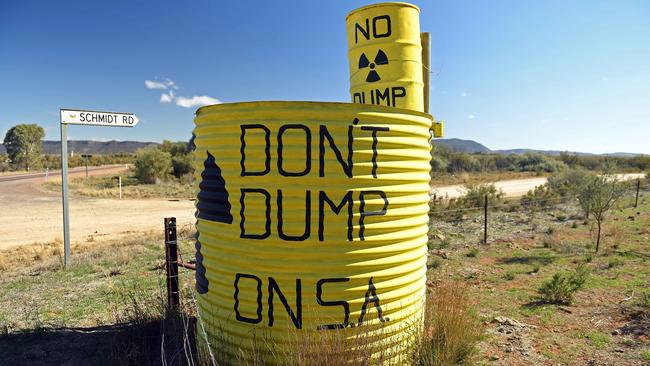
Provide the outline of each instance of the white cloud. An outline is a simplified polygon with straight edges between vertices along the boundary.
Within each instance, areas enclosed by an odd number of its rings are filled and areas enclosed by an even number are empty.
[[[170,90],[168,93],[165,93],[161,94],[160,99],[160,103],[171,103],[174,98],[174,92]]]
[[[463,91],[463,92],[460,93],[461,98],[462,97],[466,97],[467,95],[467,93]]]
[[[146,80],[144,81],[146,88],[151,89],[164,90],[168,89],[168,86],[163,82],[154,81],[150,80]]]
[[[475,115],[473,114],[471,114],[469,115],[468,116],[469,119],[474,119],[475,117]]]
[[[145,85],[148,89],[165,90],[160,96],[159,103],[173,103],[180,107],[189,108],[213,104],[219,104],[222,102],[215,98],[208,96],[191,96],[193,97],[176,96],[174,90],[178,90],[179,86],[172,80],[166,77],[163,81],[153,80],[145,80]]]
[[[208,105],[213,104],[219,104],[222,102],[215,98],[208,96],[194,96],[190,98],[180,96],[176,98],[176,105],[187,108],[192,108],[192,107]]]

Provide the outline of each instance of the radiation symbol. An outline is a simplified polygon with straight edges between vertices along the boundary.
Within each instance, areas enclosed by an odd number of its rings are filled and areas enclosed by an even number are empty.
[[[375,68],[378,65],[388,65],[388,58],[384,51],[379,50],[376,55],[373,62],[371,63],[366,56],[365,53],[362,53],[359,60],[359,70],[367,67],[371,69],[370,70],[366,78],[366,82],[375,82],[381,80],[381,79]]]

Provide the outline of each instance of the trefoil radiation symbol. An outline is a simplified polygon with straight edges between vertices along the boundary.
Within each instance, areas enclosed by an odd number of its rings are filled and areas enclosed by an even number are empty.
[[[366,78],[366,82],[375,82],[381,80],[381,79],[375,68],[378,65],[388,65],[388,58],[384,51],[378,50],[377,54],[374,59],[374,62],[370,62],[365,54],[366,53],[362,53],[359,60],[359,69],[370,68],[370,70]]]

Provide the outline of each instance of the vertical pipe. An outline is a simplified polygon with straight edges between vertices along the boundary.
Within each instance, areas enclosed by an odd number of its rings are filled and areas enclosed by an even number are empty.
[[[122,187],[121,176],[118,176],[119,193],[119,199],[122,199]]]
[[[634,208],[637,208],[638,206],[638,202],[640,187],[640,179],[637,179],[636,193],[635,204],[634,203]]]
[[[68,163],[67,140],[67,124],[60,123],[61,131],[61,152],[62,186],[63,226],[64,242],[64,267],[67,268],[70,263],[70,240],[68,196]]]
[[[424,113],[430,113],[430,68],[430,51],[431,45],[429,32],[422,32],[421,35],[422,52],[423,80],[424,88],[423,92],[424,100]]]
[[[164,218],[165,234],[165,244],[166,266],[167,283],[168,303],[170,309],[178,310],[180,304],[179,293],[178,270],[177,232],[176,231],[176,218],[174,217]]]
[[[88,156],[86,156],[85,159],[85,177],[87,180],[88,176]]]
[[[488,225],[488,195],[485,195],[484,202],[484,234],[483,243],[487,245]]]

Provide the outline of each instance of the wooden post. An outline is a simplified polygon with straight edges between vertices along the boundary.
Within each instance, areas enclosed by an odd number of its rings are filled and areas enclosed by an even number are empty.
[[[485,195],[484,202],[484,234],[483,243],[487,245],[488,227],[488,195]]]
[[[637,208],[638,206],[638,202],[640,187],[640,179],[637,179],[636,192],[636,196],[635,201],[634,208]]]
[[[169,309],[178,310],[180,306],[178,271],[178,255],[177,242],[176,221],[175,217],[164,218],[165,234],[165,246],[167,285],[168,303]]]
[[[431,45],[429,32],[422,32],[421,35],[422,55],[423,75],[423,82],[424,112],[429,114],[430,108],[430,71],[431,67],[430,62],[430,51]]]

